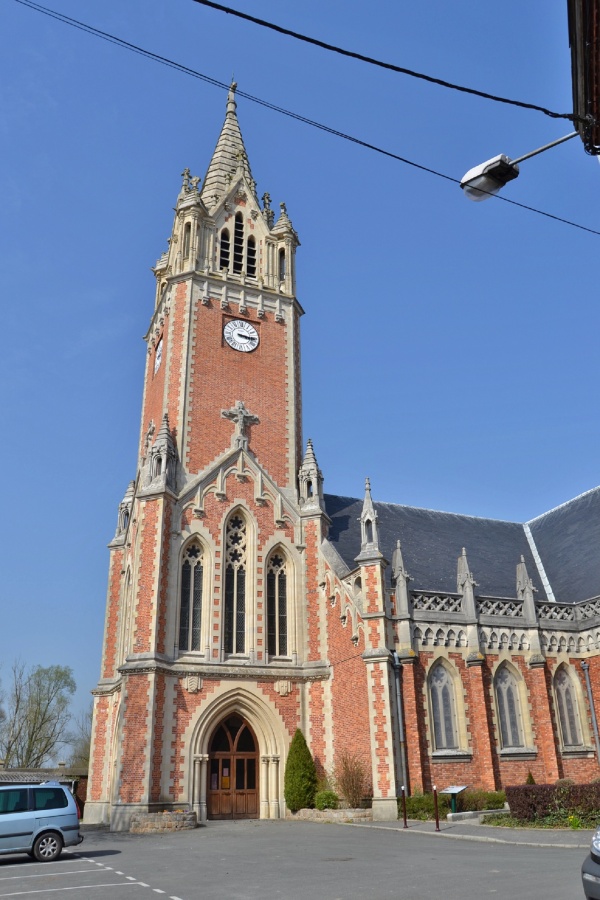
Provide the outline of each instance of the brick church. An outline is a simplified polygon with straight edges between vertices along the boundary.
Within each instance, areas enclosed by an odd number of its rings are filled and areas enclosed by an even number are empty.
[[[132,812],[190,805],[202,821],[213,818],[276,818],[284,816],[283,775],[291,737],[301,727],[320,770],[331,771],[341,748],[359,755],[369,765],[374,818],[395,819],[401,784],[410,792],[458,783],[492,790],[533,776],[538,783],[565,777],[586,781],[600,776],[598,732],[593,699],[600,703],[600,489],[595,489],[525,524],[497,521],[373,501],[368,479],[362,500],[326,494],[312,441],[302,442],[299,320],[304,312],[296,296],[296,250],[300,242],[283,203],[276,215],[267,193],[259,200],[238,122],[233,84],[220,136],[203,181],[185,170],[168,248],[155,265],[156,293],[149,323],[137,471],[119,506],[117,531],[110,545],[109,582],[100,680],[96,688],[87,820],[126,829]]]

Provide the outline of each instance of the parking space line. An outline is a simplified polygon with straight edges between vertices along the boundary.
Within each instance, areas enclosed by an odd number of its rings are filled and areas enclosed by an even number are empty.
[[[48,873],[47,871],[38,874],[22,875],[16,875],[4,877],[0,877],[0,882],[11,880],[24,880],[33,878],[60,877],[77,874],[89,874],[95,870],[85,869],[87,870],[77,870],[66,872],[52,872]]]
[[[139,882],[134,882],[129,885],[122,882],[98,885],[84,885],[36,890],[13,892],[12,893],[0,894],[0,898],[4,898],[30,895],[44,893],[78,890],[87,890],[110,887],[133,886],[138,886]]]

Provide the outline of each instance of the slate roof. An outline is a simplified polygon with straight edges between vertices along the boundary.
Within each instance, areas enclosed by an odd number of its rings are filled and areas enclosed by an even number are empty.
[[[597,487],[529,522],[531,532],[556,598],[560,602],[576,602],[600,595],[600,487]]]
[[[411,577],[410,590],[456,591],[457,558],[465,546],[470,569],[477,583],[476,594],[485,596],[516,597],[516,567],[522,555],[535,588],[537,601],[548,599],[523,524],[384,503],[376,502],[381,551],[390,563],[396,542],[400,538],[405,567]],[[595,489],[527,523],[557,602],[574,602],[600,595],[600,487]],[[355,568],[361,540],[359,517],[362,509],[362,500],[325,494],[326,511],[332,521],[328,538],[350,570]]]

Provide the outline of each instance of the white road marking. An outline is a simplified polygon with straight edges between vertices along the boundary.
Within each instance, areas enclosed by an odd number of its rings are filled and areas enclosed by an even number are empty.
[[[141,886],[149,887],[149,884],[140,881],[136,882]]]
[[[59,877],[75,874],[90,874],[95,870],[74,870],[67,872],[50,872],[52,873],[45,872],[37,874],[9,876],[7,877],[0,877],[0,881],[11,880],[23,880],[32,878]]]
[[[131,876],[124,876],[130,881],[136,881],[138,880]]]
[[[120,871],[115,871],[115,874],[120,875],[122,876],[124,873]]]
[[[160,889],[153,889],[153,891],[160,894],[164,894],[166,892]]]
[[[56,892],[74,890],[94,889],[107,887],[136,886],[138,883],[127,885],[122,882],[117,883],[96,885],[83,885],[68,887],[46,889],[30,891],[23,891],[4,894],[0,894],[0,898],[8,897],[25,896],[35,894]]]

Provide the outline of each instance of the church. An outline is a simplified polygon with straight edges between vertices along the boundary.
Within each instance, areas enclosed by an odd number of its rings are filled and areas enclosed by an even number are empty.
[[[100,678],[96,688],[86,821],[127,830],[132,813],[190,806],[201,821],[224,818],[279,818],[286,815],[283,782],[288,749],[296,728],[302,729],[320,772],[332,772],[341,749],[360,757],[368,767],[374,819],[395,819],[402,785],[410,793],[459,784],[490,790],[524,782],[530,772],[539,784],[565,777],[584,782],[600,777],[600,746],[594,702],[600,703],[600,487],[526,523],[499,521],[378,502],[367,478],[362,498],[327,495],[313,442],[303,440],[300,329],[303,310],[296,296],[297,234],[283,202],[276,213],[267,192],[259,199],[239,125],[233,84],[227,98],[225,120],[203,181],[185,169],[167,249],[155,264],[156,293],[149,320],[137,471],[121,501],[112,542]]]

